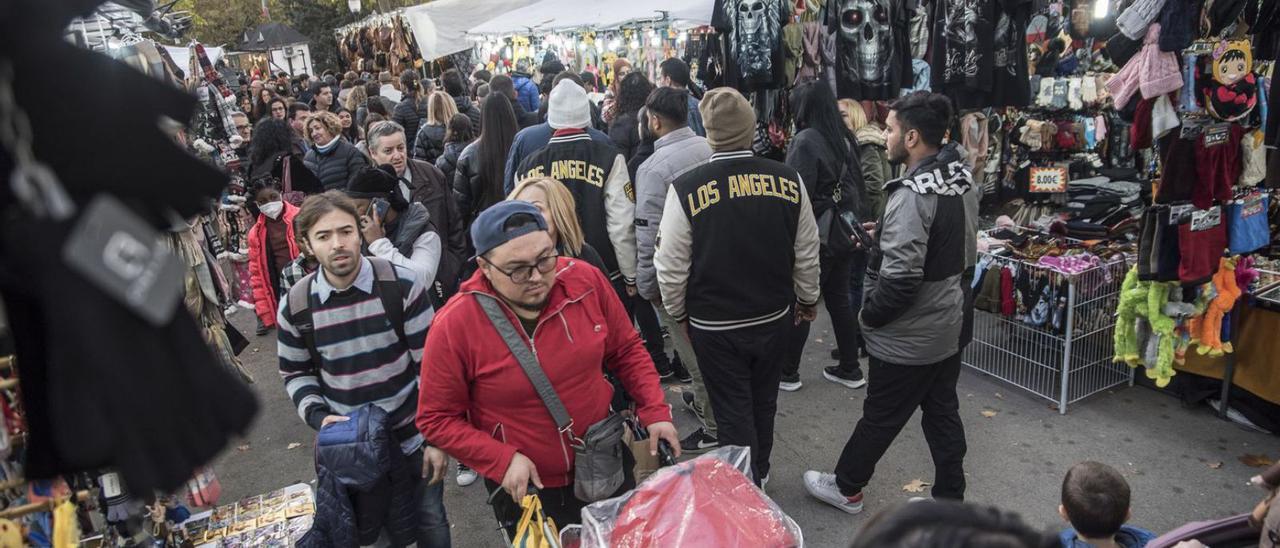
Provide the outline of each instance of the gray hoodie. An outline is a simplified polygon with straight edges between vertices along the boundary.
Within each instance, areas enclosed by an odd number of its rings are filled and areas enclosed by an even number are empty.
[[[939,362],[958,352],[964,299],[960,281],[972,240],[964,234],[968,229],[965,196],[972,184],[972,178],[956,145],[947,143],[934,157],[927,158],[901,178],[885,184],[886,206],[867,273],[865,296],[860,318],[868,354],[885,362],[900,365],[926,365]]]

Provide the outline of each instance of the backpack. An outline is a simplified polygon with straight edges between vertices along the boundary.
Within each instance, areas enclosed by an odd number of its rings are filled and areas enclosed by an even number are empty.
[[[401,343],[409,348],[404,327],[405,323],[402,291],[392,263],[384,259],[376,257],[366,257],[373,266],[375,278],[373,289],[381,301],[387,318]],[[287,299],[290,315],[290,323],[294,325],[303,339],[311,358],[312,363],[318,367],[322,361],[315,342],[313,321],[310,304],[311,287],[316,275],[322,271],[318,270],[307,275],[289,289]]]

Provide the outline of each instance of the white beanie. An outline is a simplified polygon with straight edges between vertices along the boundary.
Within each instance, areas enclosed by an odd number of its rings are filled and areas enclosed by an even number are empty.
[[[565,79],[555,86],[549,95],[548,123],[552,129],[585,129],[591,124],[591,118],[589,100],[585,90],[579,85],[571,80]]]
[[[1162,94],[1156,100],[1153,106],[1152,117],[1152,128],[1154,138],[1159,139],[1175,128],[1181,125],[1180,120],[1167,95]]]

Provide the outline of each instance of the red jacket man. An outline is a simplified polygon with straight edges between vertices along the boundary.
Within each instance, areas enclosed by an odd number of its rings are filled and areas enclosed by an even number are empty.
[[[485,476],[490,492],[500,483],[518,501],[530,481],[541,489],[544,509],[558,525],[579,522],[578,513],[584,503],[573,496],[573,450],[567,437],[559,434],[552,416],[478,302],[481,294],[496,298],[526,344],[530,339],[537,359],[571,416],[573,435],[582,436],[588,428],[608,415],[613,391],[601,368],[617,377],[636,403],[637,416],[655,441],[665,439],[678,451],[679,445],[656,370],[612,286],[599,270],[576,259],[558,257],[544,220],[532,204],[510,201],[494,205],[479,216],[471,228],[480,267],[435,317],[424,348],[417,425],[431,443]],[[507,497],[497,496],[493,506],[500,522],[514,524],[520,509]]]
[[[277,219],[269,219],[265,211],[261,213],[247,235],[250,280],[256,313],[262,325],[267,328],[275,327],[279,296],[278,292],[281,270],[297,257],[299,252],[294,235],[293,220],[299,210],[296,206],[282,200],[278,191],[269,187],[258,191],[257,196],[266,200],[259,200],[260,209],[264,206],[268,206],[268,211],[275,211],[270,208],[280,208],[279,212],[274,213]],[[276,260],[273,265],[268,256],[273,252],[271,235],[268,230],[281,230],[287,245],[290,260],[282,262]],[[278,202],[280,206],[273,205]]]

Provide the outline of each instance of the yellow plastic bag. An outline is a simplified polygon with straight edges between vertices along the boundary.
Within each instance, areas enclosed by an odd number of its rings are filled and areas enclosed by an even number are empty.
[[[559,532],[553,521],[544,515],[540,500],[537,495],[525,495],[522,500],[523,514],[518,524],[512,543],[513,548],[561,548],[559,540]]]

